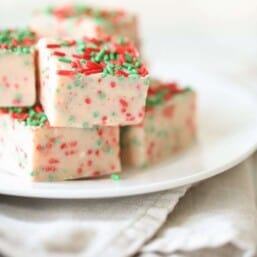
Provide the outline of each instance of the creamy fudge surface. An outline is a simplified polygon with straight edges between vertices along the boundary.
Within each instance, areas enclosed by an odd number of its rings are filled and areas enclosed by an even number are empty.
[[[95,127],[86,129],[70,128],[55,128],[50,126],[41,106],[37,105],[29,108],[2,108],[0,116],[0,158],[8,164],[8,171],[23,175],[30,176],[33,181],[57,181],[81,178],[90,177],[97,177],[118,172],[122,169],[120,168],[119,147],[119,127]]]
[[[127,165],[141,167],[145,167],[150,164],[155,163],[167,157],[175,154],[186,148],[188,146],[195,140],[196,134],[196,119],[195,115],[196,101],[196,95],[190,88],[180,89],[176,83],[165,84],[157,81],[151,82],[146,103],[146,114],[142,123],[138,125],[121,128],[121,152],[122,164]]]
[[[30,106],[34,104],[36,100],[36,90],[35,86],[36,82],[35,77],[35,55],[34,46],[36,42],[36,37],[34,33],[26,29],[22,30],[6,30],[0,31],[0,107],[5,107]]]
[[[85,37],[79,40],[70,40],[40,39],[38,46],[39,56],[40,90],[40,99],[50,123],[52,126],[71,127],[90,127],[95,125],[108,126],[117,126],[122,125],[137,124],[142,121],[144,114],[145,103],[149,82],[149,78],[147,69],[141,61],[138,52],[130,41],[123,38],[116,38],[106,37],[101,39],[89,38]]]
[[[137,19],[135,15],[127,12],[125,10],[107,9],[102,9],[91,7],[86,5],[72,4],[73,5],[49,6],[41,10],[35,12],[30,23],[31,29],[37,33],[41,37],[54,37],[58,36],[63,37],[69,37],[78,38],[83,36],[98,37],[109,35],[114,35],[125,36],[131,39],[138,47],[139,43],[137,23]]]

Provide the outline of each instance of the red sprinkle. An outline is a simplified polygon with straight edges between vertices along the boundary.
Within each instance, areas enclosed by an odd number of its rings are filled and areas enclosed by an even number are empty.
[[[80,166],[77,170],[78,175],[79,174],[83,173],[83,170]]]
[[[58,44],[47,44],[46,47],[49,48],[59,48],[62,47]]]
[[[0,109],[0,114],[5,114],[9,113],[8,109]]]
[[[91,99],[89,98],[85,98],[84,100],[86,104],[90,104],[91,103]]]
[[[126,100],[122,99],[120,99],[120,102],[121,106],[125,108],[128,107],[128,102]]]
[[[86,66],[87,64],[87,68],[92,69],[102,69],[102,65],[94,62],[88,61],[87,60]]]
[[[115,73],[117,76],[121,76],[128,77],[128,73],[124,72],[126,71],[120,70],[116,70]]]
[[[76,141],[72,141],[68,144],[72,147],[73,147],[77,146],[77,142]]]
[[[107,118],[108,120],[107,116],[103,116],[102,119],[103,122],[106,122]]]
[[[13,46],[16,47],[19,45],[19,44],[17,40],[13,38],[12,41]]]
[[[55,51],[54,50],[53,55],[62,57],[65,56],[65,53],[59,51]]]
[[[57,75],[68,76],[72,76],[76,74],[76,72],[75,71],[67,70],[57,70]]]
[[[62,143],[60,147],[62,149],[67,148],[67,144],[66,143]]]
[[[110,85],[112,88],[116,87],[116,84],[113,80],[110,84]]]
[[[59,160],[52,158],[50,159],[49,159],[48,163],[51,164],[55,164],[59,163]]]
[[[36,150],[38,151],[42,151],[43,149],[43,148],[40,144],[36,146]]]
[[[101,175],[102,174],[98,171],[94,171],[93,173],[93,177],[94,175],[96,177]]]
[[[103,71],[102,67],[100,68],[93,68],[95,69],[88,68],[83,70],[83,72],[85,75],[96,74],[97,73],[101,73]]]
[[[35,106],[34,110],[38,113],[44,112],[43,111],[43,110],[42,106],[38,105],[36,106]]]
[[[163,111],[163,115],[168,118],[171,118],[173,114],[174,110],[174,106],[170,106],[166,107]]]
[[[79,59],[83,59],[85,57],[82,55],[72,54],[72,57]]]

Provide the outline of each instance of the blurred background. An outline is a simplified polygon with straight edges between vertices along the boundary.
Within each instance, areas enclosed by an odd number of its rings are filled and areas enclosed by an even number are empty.
[[[257,0],[251,0],[160,0],[156,1],[144,0],[98,0],[76,1],[48,0],[43,1],[27,0],[0,0],[0,27],[26,25],[33,10],[50,4],[58,4],[74,2],[103,6],[124,8],[136,12],[140,18],[140,28],[142,35],[143,45],[147,58],[151,64],[152,70],[166,78],[179,77],[187,77],[191,71],[197,70],[208,71],[241,83],[254,84],[257,80]]]

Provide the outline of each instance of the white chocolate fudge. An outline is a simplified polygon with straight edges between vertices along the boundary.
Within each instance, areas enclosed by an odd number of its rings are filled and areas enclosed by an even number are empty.
[[[121,128],[121,154],[122,164],[125,166],[146,167],[151,164],[158,162],[163,159],[172,156],[189,146],[195,139],[196,135],[196,119],[195,115],[196,95],[190,88],[181,89],[174,83],[166,84],[156,81],[151,82],[146,103],[146,114],[143,122],[138,125]]]
[[[106,126],[115,126],[137,124],[143,120],[145,104],[149,82],[148,71],[142,63],[137,51],[132,43],[122,38],[112,38],[108,37],[103,39],[85,38],[78,40],[67,40],[41,39],[38,44],[39,60],[40,90],[40,100],[43,106],[51,126],[64,127],[77,127],[81,128],[90,127],[95,125]]]
[[[7,107],[30,106],[34,104],[36,100],[36,96],[35,67],[35,55],[34,46],[36,42],[35,34],[28,30],[24,29],[25,30],[8,30],[0,31],[0,107]]]
[[[100,37],[108,35],[126,36],[138,46],[139,46],[138,30],[137,25],[137,19],[135,15],[122,10],[112,10],[95,8],[84,5],[72,4],[74,5],[50,6],[44,9],[36,11],[33,16],[30,23],[30,28],[37,33],[38,37],[66,37],[79,38],[84,36],[93,37]]]
[[[9,108],[1,109],[0,120],[0,164],[1,168],[8,169],[9,172],[29,177],[34,181],[58,181],[90,177],[94,178],[120,171],[119,146],[119,127],[97,127],[85,129],[73,128],[56,128],[49,126],[46,116],[42,110],[42,106],[37,106],[26,108]]]

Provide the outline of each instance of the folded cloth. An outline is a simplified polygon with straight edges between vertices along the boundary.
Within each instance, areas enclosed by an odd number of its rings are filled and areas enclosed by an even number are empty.
[[[189,186],[158,193],[115,199],[91,200],[51,200],[18,198],[5,196],[0,196],[0,252],[5,256],[15,257],[24,256],[29,257],[54,256],[117,257],[136,256],[140,257],[173,256],[220,256],[238,256],[242,253],[246,256],[254,256],[257,234],[256,213],[249,161],[247,161],[232,170],[201,183],[189,190]],[[178,201],[187,191],[186,195],[175,208]],[[210,253],[214,255],[206,255]]]
[[[257,155],[233,169],[219,176],[214,177],[191,189],[179,203],[155,237],[142,248],[138,257],[159,257],[163,256],[176,257],[221,257],[225,256],[230,257],[242,256],[246,257],[255,256],[257,244],[257,215],[254,197],[253,175],[256,171],[256,166],[252,166],[257,159]],[[255,170],[251,169],[255,167]]]
[[[16,257],[35,257],[35,252],[37,257],[45,256],[50,257],[64,256],[109,257],[129,256],[135,254],[142,246],[145,242],[151,238],[165,221],[168,215],[173,209],[177,203],[180,197],[184,195],[188,187],[183,187],[174,190],[152,194],[116,199],[90,200],[48,200],[16,198],[14,197],[0,196],[0,252],[5,255]]]

